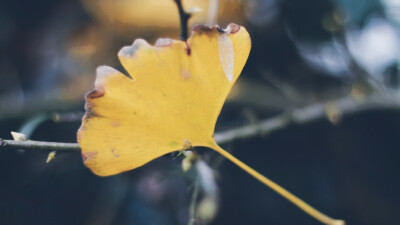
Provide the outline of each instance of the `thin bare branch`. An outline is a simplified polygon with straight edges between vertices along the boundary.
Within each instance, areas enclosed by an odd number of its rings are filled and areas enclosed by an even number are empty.
[[[207,21],[207,25],[211,27],[217,24],[217,20],[219,7],[219,0],[209,0],[208,16]]]
[[[177,5],[178,10],[179,14],[180,22],[180,38],[182,41],[186,41],[188,37],[188,22],[191,16],[191,14],[187,13],[184,9],[183,7],[182,0],[175,0],[175,2]]]
[[[339,117],[357,112],[375,109],[393,109],[400,110],[400,98],[393,95],[384,95],[374,94],[362,100],[356,100],[349,96],[333,101],[313,104],[309,106],[304,107],[261,121],[257,123],[236,128],[225,131],[215,133],[214,137],[217,143],[222,145],[240,139],[244,139],[271,132],[285,127],[289,124],[302,124],[324,118],[329,118],[329,108],[335,107],[335,112]],[[75,143],[66,143],[52,142],[34,141],[30,140],[24,141],[2,140],[0,138],[0,149],[16,149],[35,150],[65,152],[80,152],[79,144]]]
[[[357,112],[370,110],[373,109],[395,109],[400,110],[400,98],[392,95],[383,96],[379,94],[374,94],[362,100],[357,100],[350,96],[344,97],[337,100],[323,103],[317,103],[304,107],[261,121],[258,123],[220,132],[216,132],[214,136],[217,143],[222,144],[228,143],[238,139],[244,139],[256,136],[261,134],[273,132],[273,131],[284,128],[289,124],[302,124],[324,118],[330,119],[329,116],[329,107],[335,107],[339,117]]]
[[[53,151],[62,152],[80,152],[80,147],[78,143],[67,143],[51,142],[35,141],[29,140],[23,141],[5,140],[1,140],[0,138],[0,149],[7,149],[14,150],[18,149],[31,150],[48,151],[49,152]]]

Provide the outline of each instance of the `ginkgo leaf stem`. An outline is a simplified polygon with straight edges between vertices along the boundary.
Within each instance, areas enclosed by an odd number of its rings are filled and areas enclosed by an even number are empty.
[[[232,162],[262,183],[269,187],[308,214],[313,217],[317,220],[324,224],[329,225],[343,225],[346,223],[342,220],[334,219],[320,212],[305,202],[288,191],[274,182],[264,176],[241,161],[236,158],[225,150],[215,144],[213,149]]]

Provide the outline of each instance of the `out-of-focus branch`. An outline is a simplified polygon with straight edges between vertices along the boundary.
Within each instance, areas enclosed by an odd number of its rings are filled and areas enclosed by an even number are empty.
[[[57,113],[53,113],[51,116],[51,120],[54,122],[60,123],[63,122],[76,122],[81,121],[85,113],[81,111],[76,111],[78,112],[71,112]]]
[[[5,140],[1,140],[0,138],[0,149],[9,149],[14,150],[18,149],[31,150],[48,151],[49,152],[53,151],[62,152],[80,152],[80,147],[78,143],[67,143],[51,142],[35,141],[29,140],[23,141]]]
[[[285,127],[289,124],[302,124],[323,118],[327,118],[334,122],[338,120],[342,116],[362,111],[373,109],[395,109],[400,110],[400,97],[396,95],[387,95],[373,94],[361,100],[357,100],[349,96],[333,101],[322,103],[317,103],[304,107],[261,121],[257,123],[236,128],[225,131],[215,133],[214,137],[217,143],[222,145],[239,139],[244,139],[271,132]],[[0,140],[0,149],[15,149],[36,150],[66,152],[79,152],[81,147],[76,143],[69,143],[47,142],[27,140],[28,141]]]
[[[196,220],[195,216],[196,212],[197,200],[198,196],[199,182],[197,181],[195,181],[190,204],[189,209],[189,220],[188,225],[195,225]]]
[[[258,123],[220,132],[216,132],[214,136],[217,143],[222,144],[228,143],[238,139],[244,139],[262,134],[271,132],[285,127],[289,124],[302,124],[324,118],[330,119],[332,122],[336,122],[342,116],[372,109],[396,109],[400,110],[400,97],[395,95],[387,95],[373,94],[359,101],[350,96],[344,97],[337,100],[323,103],[317,103],[304,107],[261,121]]]
[[[217,23],[218,12],[219,6],[219,0],[209,0],[208,16],[207,19],[207,25],[211,27],[212,26],[216,25]]]
[[[81,108],[82,102],[80,101],[75,101],[71,100],[71,101],[63,99],[55,98],[47,100],[43,100],[43,96],[42,95],[38,96],[31,97],[33,98],[28,101],[20,102],[11,101],[0,97],[0,121],[5,120],[13,119],[28,118],[34,115],[38,114],[42,114],[46,112],[63,111],[71,110],[71,108]]]

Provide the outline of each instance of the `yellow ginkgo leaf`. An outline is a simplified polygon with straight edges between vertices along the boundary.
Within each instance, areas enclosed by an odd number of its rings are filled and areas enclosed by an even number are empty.
[[[328,224],[342,224],[341,220],[334,220],[319,212],[289,192],[237,159],[217,145],[213,137],[215,125],[225,100],[245,64],[251,48],[251,40],[245,28],[231,23],[225,30],[216,27],[210,28],[203,26],[195,27],[190,38],[186,42],[168,39],[159,39],[153,47],[141,39],[136,40],[132,46],[127,46],[121,49],[118,55],[122,64],[131,77],[129,78],[111,67],[104,66],[98,67],[95,89],[86,96],[86,114],[78,133],[78,141],[81,147],[84,163],[96,174],[102,176],[109,176],[139,167],[167,153],[197,146],[207,147],[215,150],[263,183],[271,188],[323,223]]]
[[[121,49],[118,55],[121,62],[132,78],[127,77],[111,67],[102,66],[98,68],[95,90],[88,94],[86,98],[87,103],[86,107],[87,113],[78,134],[78,142],[80,143],[85,164],[97,175],[106,176],[133,169],[165,154],[193,146],[202,146],[215,149],[217,146],[213,138],[215,124],[225,100],[232,86],[239,75],[248,57],[251,45],[250,37],[245,28],[232,24],[224,30],[214,27],[197,26],[187,42],[168,39],[159,39],[153,47],[145,41],[138,38],[132,45]]]

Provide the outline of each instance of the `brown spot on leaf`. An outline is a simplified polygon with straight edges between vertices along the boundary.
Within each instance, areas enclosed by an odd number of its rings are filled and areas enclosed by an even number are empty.
[[[186,46],[185,50],[187,55],[190,56],[191,54],[191,49],[188,43],[186,41]]]
[[[83,162],[86,163],[88,161],[92,160],[96,158],[98,153],[96,152],[86,152],[88,153],[83,153],[82,156]]]
[[[220,28],[220,27],[216,25],[217,26],[210,27],[203,25],[198,25],[193,28],[193,30],[195,33],[202,34],[212,35],[213,31],[217,31],[221,33],[225,33],[229,27],[230,33],[232,33],[233,34],[238,32],[242,26],[232,23],[228,25],[227,29]]]
[[[113,121],[109,124],[114,127],[118,127],[122,124],[121,123],[117,121]]]
[[[183,79],[183,80],[187,80],[191,78],[192,78],[192,76],[190,72],[190,71],[187,70],[183,68],[181,68],[180,74]]]
[[[85,117],[86,120],[96,117],[100,117],[100,115],[96,113],[92,110],[90,110],[86,112]]]
[[[95,112],[94,109],[95,105],[92,101],[88,100],[87,100],[85,105],[85,109],[86,113],[83,119],[84,120],[90,119],[94,117],[100,117],[100,115]]]
[[[97,98],[104,96],[105,92],[104,87],[100,86],[98,87],[97,87],[86,95],[86,99],[90,99]]]
[[[224,30],[220,28],[220,27],[216,25],[212,27],[210,27],[203,25],[198,25],[193,28],[193,32],[198,34],[201,35],[205,34],[206,35],[210,38],[212,38],[215,33],[218,32],[224,32]]]
[[[193,28],[193,32],[195,32],[199,34],[207,33],[211,33],[213,30],[214,29],[204,25],[197,25]]]
[[[113,149],[111,151],[114,156],[116,157],[120,157],[120,155],[115,151],[117,150]]]

